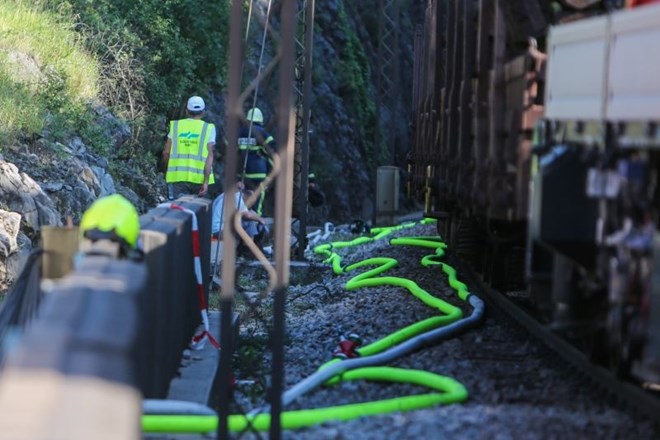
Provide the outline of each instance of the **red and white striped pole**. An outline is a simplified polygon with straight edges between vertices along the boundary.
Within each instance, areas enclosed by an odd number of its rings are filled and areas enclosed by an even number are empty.
[[[192,218],[192,241],[194,260],[194,270],[196,277],[201,311],[202,324],[195,332],[190,343],[190,348],[194,350],[201,350],[204,348],[207,338],[215,348],[219,349],[220,345],[210,332],[210,328],[208,316],[206,300],[205,301],[200,254],[201,256],[198,221],[196,214],[191,210],[182,207],[174,203],[165,203],[158,205],[158,207],[179,210],[191,214]]]

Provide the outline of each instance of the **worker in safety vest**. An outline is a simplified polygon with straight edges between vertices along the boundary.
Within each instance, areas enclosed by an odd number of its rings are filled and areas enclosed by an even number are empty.
[[[263,128],[264,118],[262,111],[258,108],[254,107],[247,112],[246,117],[247,123],[242,125],[239,131],[238,144],[239,150],[242,155],[242,160],[245,165],[243,177],[247,188],[254,190],[260,187],[261,193],[254,207],[255,212],[261,216],[263,212],[263,205],[266,189],[262,183],[269,173],[271,166],[271,159],[276,150],[274,138]]]
[[[184,194],[194,194],[204,197],[208,192],[208,186],[214,183],[214,177],[212,171],[214,153],[213,152],[216,141],[216,130],[215,125],[202,120],[205,109],[204,100],[198,96],[192,96],[187,103],[187,112],[188,118],[170,122],[168,135],[163,154],[163,159],[166,172],[166,181],[168,185],[168,197],[172,200]]]
[[[83,214],[79,228],[81,236],[81,244],[80,249],[83,254],[97,253],[109,255],[119,258],[128,258],[136,260],[142,259],[143,254],[139,245],[140,223],[137,211],[130,201],[119,194],[114,194],[97,199]]]

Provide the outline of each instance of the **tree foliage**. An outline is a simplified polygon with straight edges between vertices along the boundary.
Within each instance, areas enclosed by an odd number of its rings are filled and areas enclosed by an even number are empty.
[[[146,101],[153,112],[168,115],[176,114],[184,97],[190,94],[203,94],[210,90],[222,87],[226,69],[228,1],[203,2],[192,0],[41,0],[52,9],[77,18],[79,30],[85,33],[100,57],[111,63],[122,66],[123,77],[112,76],[115,81],[133,77],[136,83],[123,84],[124,89],[130,86],[143,87]],[[124,102],[125,107],[131,102]]]
[[[374,101],[370,94],[371,71],[369,62],[362,45],[350,24],[348,15],[342,2],[339,11],[339,27],[345,36],[346,41],[339,55],[340,61],[342,67],[339,71],[340,85],[340,94],[347,102],[355,115],[355,127],[359,134],[360,142],[363,149],[364,157],[369,158],[369,164],[376,167],[382,159],[382,152],[375,143],[376,131],[376,111]]]

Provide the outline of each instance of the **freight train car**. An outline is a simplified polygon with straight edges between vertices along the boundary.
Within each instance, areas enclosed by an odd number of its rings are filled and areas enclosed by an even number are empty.
[[[573,341],[591,357],[621,375],[656,384],[660,383],[660,239],[659,226],[660,108],[660,3],[652,1],[428,0],[425,25],[416,32],[413,101],[413,145],[408,158],[408,195],[424,202],[426,214],[439,219],[439,231],[462,257],[471,263],[489,283],[530,310],[542,322]]]

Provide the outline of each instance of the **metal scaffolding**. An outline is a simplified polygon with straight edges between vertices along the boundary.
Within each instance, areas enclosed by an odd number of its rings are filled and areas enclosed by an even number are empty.
[[[399,53],[400,6],[399,0],[379,0],[379,36],[378,57],[376,117],[377,119],[376,146],[380,147],[383,141],[382,131],[386,127],[396,127],[396,118],[398,111],[400,74]],[[387,138],[389,143],[388,148],[390,154],[390,164],[395,166],[396,158],[396,133],[392,133]]]
[[[281,438],[281,420],[284,377],[285,302],[289,281],[289,269],[291,254],[291,234],[296,234],[298,255],[303,256],[306,225],[311,81],[311,53],[314,10],[314,0],[299,1],[295,0],[283,0],[280,7],[280,27],[278,60],[269,64],[268,72],[277,62],[279,70],[277,113],[279,117],[277,130],[278,150],[273,159],[273,169],[267,180],[275,178],[274,261],[268,261],[257,248],[251,250],[269,275],[268,295],[272,295],[273,301],[272,321],[268,318],[266,325],[272,324],[270,335],[272,358],[270,387],[267,398],[268,407],[258,408],[258,412],[271,412],[270,439]],[[222,267],[221,314],[221,346],[224,353],[232,353],[232,347],[236,346],[230,327],[234,297],[236,293],[236,234],[250,247],[247,235],[240,228],[240,218],[232,201],[234,197],[225,197],[225,224],[234,225],[223,230],[224,257]],[[241,27],[244,2],[232,0],[230,40],[229,85],[227,104],[227,145],[237,145],[239,121],[243,102],[262,77],[256,79],[246,92],[240,93],[242,54]],[[219,419],[217,438],[229,438],[228,416],[230,407],[231,355],[221,355],[219,373],[216,378],[216,383]],[[226,168],[233,171],[238,164],[238,151],[229,147],[227,151]],[[225,176],[225,187],[229,192],[237,188],[236,175],[228,172]],[[297,217],[298,229],[292,228],[292,213]]]
[[[304,252],[307,244],[306,237],[308,206],[308,185],[309,165],[311,102],[314,16],[315,8],[315,0],[303,0],[297,15],[297,29],[295,42],[296,56],[294,68],[295,75],[294,102],[296,114],[295,137],[294,192],[294,225],[292,229],[295,239],[294,259],[304,260]]]

